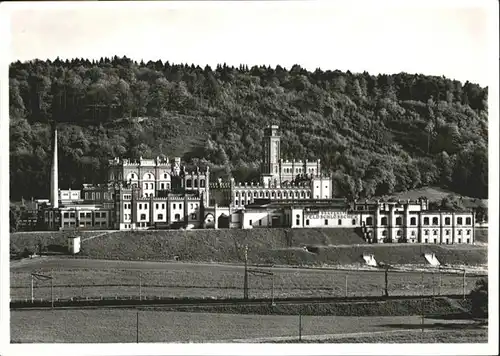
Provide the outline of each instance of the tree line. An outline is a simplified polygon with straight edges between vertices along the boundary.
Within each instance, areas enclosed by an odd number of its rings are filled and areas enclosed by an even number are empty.
[[[107,160],[114,157],[131,157],[181,156],[189,165],[209,165],[214,178],[232,176],[239,181],[256,180],[258,176],[265,126],[276,123],[281,127],[283,159],[321,159],[323,168],[334,177],[335,195],[356,198],[377,196],[433,184],[471,197],[486,198],[488,194],[488,89],[475,84],[441,77],[403,73],[388,75],[321,70],[309,71],[295,64],[292,68],[241,65],[237,67],[221,64],[215,68],[158,61],[139,62],[116,56],[92,61],[85,59],[14,62],[9,67],[10,155],[10,178],[11,200],[29,197],[47,197],[49,189],[51,154],[51,122],[57,122],[59,134],[60,187],[78,189],[82,183],[99,183],[105,181]]]

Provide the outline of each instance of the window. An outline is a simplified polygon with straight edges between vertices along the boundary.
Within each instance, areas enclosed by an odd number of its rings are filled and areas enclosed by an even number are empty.
[[[190,207],[192,210],[193,208],[193,204],[191,202]]]
[[[175,220],[179,220],[180,218],[180,214],[175,214],[174,218]]]
[[[106,212],[102,212],[101,215],[102,218],[106,218]]]
[[[470,243],[470,239],[467,239],[466,242],[468,245]]]
[[[195,220],[197,218],[197,214],[196,213],[192,213],[194,214],[191,214],[191,219]]]
[[[156,203],[155,208],[158,209],[159,209],[159,205],[160,204]]]
[[[458,241],[459,245],[461,243],[461,239],[459,237]]]
[[[309,226],[309,219],[306,219],[306,226]]]
[[[148,179],[151,179],[151,174],[148,174]]]
[[[402,231],[400,230],[397,231],[397,236],[401,236],[402,235]]]
[[[466,225],[470,225],[471,223],[471,219],[472,218],[468,217],[466,219]]]
[[[75,213],[70,213],[70,218],[75,218]]]
[[[164,179],[167,179],[167,174],[164,174]]]
[[[388,225],[387,224],[387,217],[382,217],[381,221],[381,225],[384,226]]]
[[[424,242],[424,243],[428,243],[428,239],[426,238]]]
[[[162,204],[162,209],[166,208],[165,207],[165,204]]]
[[[80,218],[84,218],[85,214],[86,213],[80,213]]]
[[[383,231],[382,232],[382,236],[385,236],[383,237],[387,236],[387,231],[385,230]]]
[[[410,220],[410,225],[411,225],[415,226],[416,224],[416,218],[414,217],[413,216]]]
[[[254,192],[254,198],[257,198],[258,196],[257,192]]]
[[[96,218],[100,218],[101,216],[100,212],[95,212],[95,216]]]
[[[190,188],[191,186],[192,188],[192,181],[191,179],[187,179],[186,182],[186,187]]]
[[[275,196],[275,194],[274,190],[271,194],[271,197],[274,198]]]
[[[463,218],[462,217],[458,217],[457,219],[457,223],[458,225],[462,225],[463,221]]]
[[[142,210],[142,204],[139,204],[139,209]]]
[[[338,219],[338,225],[342,225],[342,220],[340,219]]]
[[[86,218],[91,218],[91,213],[89,212],[87,213],[86,214]]]
[[[69,218],[69,213],[65,212],[64,214],[64,218]]]
[[[235,205],[238,206],[239,204],[239,200],[235,200]]]
[[[424,219],[424,225],[429,225],[429,219],[430,218],[426,217]]]
[[[263,221],[259,220],[259,226],[262,226],[262,222]]]
[[[366,220],[366,225],[370,226],[373,225],[373,219],[372,217],[368,217]]]
[[[236,197],[239,197],[240,195],[240,193],[238,192],[236,192]]]
[[[174,203],[173,205],[173,209],[176,209],[176,204]]]
[[[435,237],[438,233],[438,231],[437,230],[433,230],[433,235],[435,235]]]
[[[402,218],[401,217],[397,217],[396,220],[396,225],[402,225]]]
[[[179,209],[182,209],[182,204],[179,204]]]
[[[263,196],[263,192],[260,192],[259,196],[262,198]]]
[[[249,220],[249,225],[252,226],[253,221],[251,220]]]
[[[206,180],[202,179],[200,181],[200,187],[203,188],[205,187],[205,181]]]
[[[328,225],[328,219],[325,219],[324,221],[324,225]]]
[[[269,192],[268,193],[267,191],[265,195],[267,199],[269,196]]]
[[[424,234],[427,235],[429,235],[429,230],[424,230]]]
[[[356,225],[356,219],[352,219],[352,225]]]
[[[144,204],[144,209],[148,209],[148,204]]]
[[[64,222],[64,227],[68,227],[69,226],[68,222]]]
[[[469,235],[470,235],[471,231],[472,230],[467,230],[466,234]]]
[[[161,183],[161,190],[164,190],[164,183]]]
[[[412,231],[411,234],[413,236],[415,236],[416,232],[415,234],[415,231]]]
[[[462,235],[462,230],[458,230],[458,235]]]
[[[450,235],[450,230],[448,229],[446,230],[445,231],[445,235]]]
[[[437,217],[433,217],[432,224],[435,225],[439,225],[438,219],[439,220]]]
[[[450,217],[445,217],[445,225],[450,225],[451,224],[451,220]]]
[[[198,180],[195,179],[194,182],[194,187],[197,188],[198,186]]]

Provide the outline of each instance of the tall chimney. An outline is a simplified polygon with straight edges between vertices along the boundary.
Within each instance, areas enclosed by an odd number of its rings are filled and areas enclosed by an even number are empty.
[[[57,130],[54,126],[53,152],[53,159],[51,169],[51,186],[50,197],[51,203],[53,208],[58,208],[58,164],[57,141]]]

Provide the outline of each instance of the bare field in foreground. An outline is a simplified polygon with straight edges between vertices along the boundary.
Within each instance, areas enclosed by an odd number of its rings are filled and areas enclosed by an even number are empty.
[[[41,259],[10,266],[11,299],[31,299],[31,272],[50,274],[54,277],[53,288],[54,298],[65,299],[75,297],[136,297],[141,296],[182,297],[242,297],[243,293],[244,267],[239,265],[143,262],[61,259]],[[380,296],[384,293],[385,281],[384,271],[354,271],[284,268],[272,268],[274,274],[274,297],[345,296],[347,283],[347,296]],[[388,273],[388,289],[390,295],[416,295],[459,294],[463,293],[463,276],[458,274],[407,272],[394,272]],[[250,297],[271,297],[273,280],[270,276],[263,277],[249,274]],[[51,281],[34,281],[34,297],[49,300],[51,296]],[[476,281],[481,277],[468,275],[465,280],[465,290],[467,294],[474,288]],[[261,268],[267,272],[270,268]]]
[[[298,336],[299,316],[250,315],[169,312],[140,310],[139,315],[139,342],[227,342],[260,338]],[[97,343],[101,342],[132,343],[137,342],[137,311],[129,309],[116,310],[108,309],[94,310],[11,311],[11,342],[20,342]],[[370,317],[302,316],[302,335],[344,334],[377,331],[393,331],[399,329],[418,329],[422,319],[417,316],[391,317]],[[471,323],[426,319],[426,328],[456,327],[460,329],[474,327]]]

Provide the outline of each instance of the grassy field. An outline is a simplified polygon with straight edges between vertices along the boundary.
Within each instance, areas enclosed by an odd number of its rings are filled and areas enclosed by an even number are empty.
[[[422,253],[435,253],[442,264],[459,265],[487,265],[487,250],[486,246],[415,244],[394,244],[372,245],[366,244],[353,229],[345,229],[265,229],[243,230],[204,230],[182,231],[175,230],[131,232],[122,231],[98,237],[83,242],[79,258],[165,261],[177,259],[181,261],[202,262],[223,262],[242,263],[246,244],[249,248],[249,260],[256,264],[300,265],[309,266],[342,265],[361,264],[363,253],[373,253],[376,260],[392,264],[424,264]],[[39,234],[21,234],[11,234],[11,243],[22,249],[27,245],[34,246],[43,238],[47,246],[52,245],[54,250],[60,243],[59,250],[65,250],[65,233]],[[309,251],[303,248],[309,246]]]
[[[112,261],[79,260],[75,259],[39,259],[11,266],[10,278],[12,299],[20,299],[31,298],[30,284],[32,272],[51,274],[54,279],[53,288],[54,298],[64,299],[74,297],[138,297],[140,292],[143,296],[183,297],[241,297],[243,293],[244,270],[242,266],[207,264]],[[379,270],[373,271],[354,271],[284,268],[273,268],[274,276],[274,297],[307,296],[346,296],[346,276],[347,278],[347,295],[351,296],[382,295],[385,285],[384,272]],[[439,274],[425,273],[423,283],[421,272],[388,272],[388,287],[390,295],[404,295],[439,294],[461,294],[463,290],[463,277],[459,274],[441,274],[441,288]],[[272,278],[250,275],[249,279],[250,297],[270,297],[273,283]],[[51,287],[50,282],[35,281],[34,298],[50,299]],[[466,275],[466,293],[473,289],[480,276]]]
[[[298,316],[241,315],[227,314],[191,313],[152,311],[142,310],[139,314],[139,342],[229,342],[244,339],[253,339],[271,337],[298,336]],[[135,343],[137,339],[136,329],[137,311],[128,309],[123,310],[102,309],[94,310],[11,311],[11,342],[20,342],[97,343],[101,342],[128,343]],[[302,316],[302,335],[341,334],[418,328],[421,322],[420,317],[415,316],[393,317],[360,317]],[[424,321],[429,329],[437,324],[456,325],[453,321],[434,320],[429,319]]]

